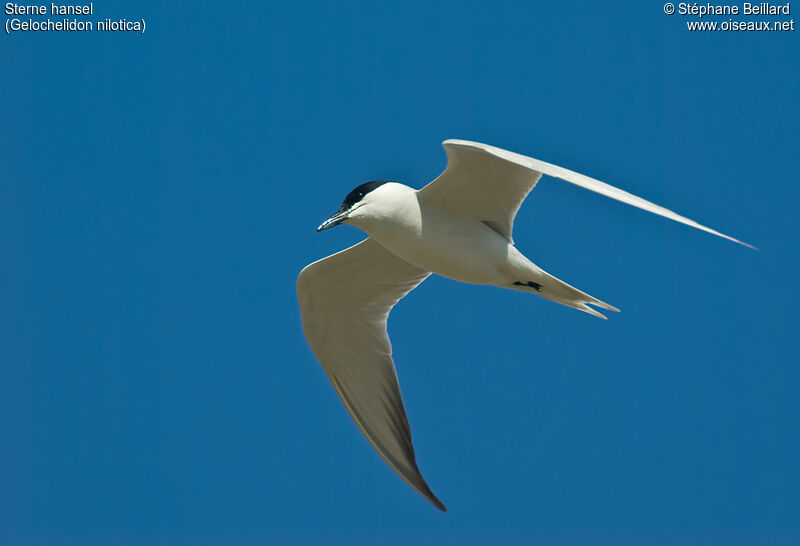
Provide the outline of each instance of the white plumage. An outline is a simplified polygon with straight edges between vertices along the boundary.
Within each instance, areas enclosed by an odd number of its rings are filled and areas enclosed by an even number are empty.
[[[367,239],[350,248],[313,263],[302,270],[296,282],[304,331],[311,347],[357,425],[379,454],[404,480],[438,508],[445,510],[419,473],[394,366],[386,325],[391,307],[432,273],[467,283],[488,284],[532,293],[605,319],[593,306],[612,311],[619,310],[557,279],[536,266],[515,247],[512,238],[513,222],[518,208],[544,173],[634,206],[730,240],[750,246],[657,205],[589,177],[547,163],[484,144],[458,140],[444,141],[449,166],[438,178],[420,190],[390,182],[375,182],[361,185],[348,195],[339,212],[321,225],[319,231],[343,222],[355,225],[369,234]]]

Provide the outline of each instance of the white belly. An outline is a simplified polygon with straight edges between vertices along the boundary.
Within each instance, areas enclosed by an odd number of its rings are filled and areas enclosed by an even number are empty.
[[[396,221],[384,221],[368,231],[375,240],[403,259],[425,270],[459,281],[477,284],[502,284],[509,279],[511,266],[510,261],[518,253],[503,237],[481,222],[446,216],[437,211],[433,213],[423,214],[418,218],[401,218]]]

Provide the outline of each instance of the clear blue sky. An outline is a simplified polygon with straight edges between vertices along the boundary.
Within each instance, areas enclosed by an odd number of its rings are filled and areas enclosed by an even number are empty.
[[[682,15],[666,16],[657,2],[332,2],[130,3],[94,2],[95,18],[146,19],[146,34],[17,34],[0,36],[0,442],[0,541],[4,544],[405,544],[787,544],[800,542],[800,371],[797,358],[800,194],[799,33],[689,33]],[[623,310],[605,322],[530,295],[430,278],[395,309],[389,326],[421,470],[451,512],[440,514],[392,473],[357,431],[307,346],[300,325],[294,282],[302,266],[360,240],[359,230],[345,226],[316,235],[314,231],[354,186],[387,177],[419,188],[444,169],[446,138],[470,139],[497,145],[594,176],[760,247],[753,251],[555,181],[542,180],[517,216],[515,242],[539,266]]]

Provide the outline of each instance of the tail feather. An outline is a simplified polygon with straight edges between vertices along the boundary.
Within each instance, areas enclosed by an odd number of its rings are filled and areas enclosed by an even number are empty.
[[[621,311],[617,308],[611,305],[599,300],[593,298],[593,301],[589,302],[591,304],[604,309],[615,312],[619,312]]]
[[[580,303],[575,305],[564,304],[574,308],[583,311],[592,315],[600,318],[606,321],[607,317],[605,315],[590,307],[584,303]]]
[[[607,317],[589,305],[598,307],[608,311],[619,312],[619,309],[583,292],[539,269],[533,283],[540,288],[518,284],[510,287],[515,289],[533,293],[561,304],[587,313],[603,319]]]

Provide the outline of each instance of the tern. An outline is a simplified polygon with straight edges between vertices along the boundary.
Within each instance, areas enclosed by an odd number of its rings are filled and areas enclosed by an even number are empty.
[[[449,162],[443,174],[419,190],[395,182],[373,181],[358,186],[347,195],[338,212],[318,226],[318,232],[346,222],[365,231],[369,236],[356,245],[306,266],[297,277],[297,289],[303,329],[309,344],[345,406],[364,436],[392,469],[415,490],[443,512],[447,510],[426,483],[419,471],[393,360],[387,329],[388,315],[395,304],[432,273],[467,283],[490,285],[534,294],[602,318],[607,318],[593,307],[614,311],[618,309],[575,288],[540,269],[516,248],[511,233],[518,208],[543,175],[547,175],[752,248],[754,247],[610,185],[563,168],[485,144],[453,139],[443,142]]]

